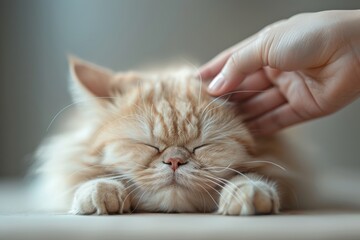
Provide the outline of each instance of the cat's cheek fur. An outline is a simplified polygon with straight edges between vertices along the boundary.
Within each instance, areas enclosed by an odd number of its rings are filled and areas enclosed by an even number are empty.
[[[113,180],[101,179],[96,179],[85,183],[80,186],[75,193],[70,213],[75,214],[96,214],[100,215],[107,214],[120,214],[125,213],[130,211],[130,199],[124,186],[121,182]]]
[[[244,215],[267,214],[278,213],[280,206],[279,197],[275,187],[273,183],[265,181],[260,178],[254,174],[249,174],[244,176],[237,176],[230,180],[230,182],[222,189],[220,198],[219,203],[219,208],[217,211],[218,214],[227,215]]]

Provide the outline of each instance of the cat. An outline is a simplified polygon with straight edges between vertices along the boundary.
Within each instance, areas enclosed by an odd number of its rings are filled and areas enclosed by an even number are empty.
[[[248,129],[242,119],[241,112],[235,103],[228,101],[230,95],[219,98],[214,98],[206,93],[206,84],[197,77],[196,70],[190,67],[181,67],[158,71],[141,71],[118,73],[70,56],[71,92],[78,111],[70,116],[72,128],[47,140],[38,150],[37,157],[40,163],[39,174],[43,177],[42,183],[50,193],[47,201],[52,203],[56,209],[66,210],[74,214],[122,214],[136,212],[214,213],[228,215],[277,214],[280,210],[293,206],[296,199],[293,194],[296,175],[291,162],[284,152],[284,148],[277,137],[255,137]]]

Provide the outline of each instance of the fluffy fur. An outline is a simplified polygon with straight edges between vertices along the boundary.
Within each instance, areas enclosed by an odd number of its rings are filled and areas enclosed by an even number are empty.
[[[290,206],[295,198],[290,192],[293,175],[290,163],[279,147],[275,138],[267,139],[255,139],[242,122],[241,114],[235,104],[228,102],[226,98],[214,98],[208,95],[193,69],[181,68],[165,71],[116,73],[72,57],[70,61],[71,79],[71,88],[78,114],[71,115],[72,129],[46,141],[40,148],[37,155],[41,164],[39,171],[43,177],[42,183],[50,193],[50,201],[56,209],[62,209],[77,214],[116,214],[136,212],[212,212],[229,215],[244,215],[278,213],[281,201],[283,207]],[[175,164],[177,169],[173,170],[169,159],[178,159]]]

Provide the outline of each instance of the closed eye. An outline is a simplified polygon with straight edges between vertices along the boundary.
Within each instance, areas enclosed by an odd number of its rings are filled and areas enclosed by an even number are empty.
[[[149,144],[143,143],[141,144],[145,145],[154,149],[159,153],[160,153],[160,149],[157,147]]]
[[[198,150],[203,147],[210,145],[208,144],[204,144],[199,146],[198,146],[194,148],[193,147],[192,153],[195,154],[196,150]]]

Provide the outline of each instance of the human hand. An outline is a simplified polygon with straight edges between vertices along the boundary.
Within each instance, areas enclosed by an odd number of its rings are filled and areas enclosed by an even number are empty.
[[[360,10],[351,10],[349,11],[329,11],[314,13],[299,14],[286,20],[279,21],[265,28],[255,35],[224,51],[200,69],[200,75],[204,80],[214,78],[207,91],[216,97],[235,90],[231,100],[239,101],[239,106],[244,113],[245,119],[255,134],[270,134],[288,126],[333,113],[356,99],[360,94]]]

